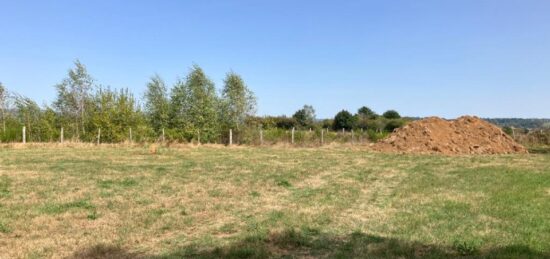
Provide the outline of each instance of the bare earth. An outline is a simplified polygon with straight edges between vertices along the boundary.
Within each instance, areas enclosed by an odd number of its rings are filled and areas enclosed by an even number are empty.
[[[412,153],[438,153],[450,155],[457,154],[500,154],[527,153],[526,149],[515,141],[496,126],[476,117],[468,116],[464,116],[454,120],[449,121],[436,117],[431,117],[413,122],[397,130],[388,138],[373,146],[374,150],[389,152]]]

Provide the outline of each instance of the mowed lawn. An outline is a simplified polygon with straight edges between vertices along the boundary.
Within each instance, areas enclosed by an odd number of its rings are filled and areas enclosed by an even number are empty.
[[[266,148],[202,146],[198,147],[160,148],[157,154],[151,155],[147,147],[37,146],[27,147],[0,147],[0,258],[32,258],[55,257],[94,258],[130,258],[305,257],[349,258],[354,257],[430,257],[439,258],[460,256],[505,258],[522,257],[541,258],[550,256],[550,154],[486,156],[464,156],[406,155],[374,153],[365,148],[336,147],[330,148]]]

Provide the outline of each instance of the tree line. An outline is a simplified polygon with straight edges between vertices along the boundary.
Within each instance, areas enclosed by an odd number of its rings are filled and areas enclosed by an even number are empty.
[[[245,136],[250,130],[265,129],[289,129],[293,128],[315,130],[329,128],[335,130],[365,129],[380,133],[390,131],[406,122],[396,111],[390,110],[380,116],[367,107],[361,107],[355,115],[345,110],[340,112],[333,119],[317,120],[313,106],[306,105],[291,117],[281,116],[273,116],[259,117],[255,115],[257,105],[255,95],[248,87],[240,75],[232,71],[226,73],[221,91],[217,91],[215,85],[198,65],[193,65],[185,77],[178,80],[172,87],[168,87],[162,78],[157,75],[151,77],[142,98],[137,98],[127,88],[115,89],[98,84],[80,61],[76,60],[73,68],[69,69],[66,78],[54,86],[57,96],[51,104],[40,105],[31,99],[8,91],[0,82],[0,118],[2,122],[1,142],[19,141],[22,137],[21,128],[26,127],[26,141],[41,142],[53,142],[59,140],[62,127],[65,140],[92,142],[96,140],[99,130],[102,142],[121,142],[129,140],[143,142],[162,140],[184,142],[199,141],[203,143],[226,143],[229,129],[233,131],[236,137]]]

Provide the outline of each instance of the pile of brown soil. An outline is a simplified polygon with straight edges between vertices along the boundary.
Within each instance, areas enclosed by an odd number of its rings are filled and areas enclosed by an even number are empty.
[[[498,127],[476,117],[468,116],[464,116],[454,120],[449,121],[436,117],[432,117],[412,122],[405,126],[394,131],[389,137],[374,145],[375,150],[391,152],[414,153],[439,153],[452,155],[453,154],[498,154],[521,153],[527,153],[527,150],[507,135]]]

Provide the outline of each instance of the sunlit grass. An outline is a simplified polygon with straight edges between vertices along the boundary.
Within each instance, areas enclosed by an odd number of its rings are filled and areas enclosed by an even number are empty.
[[[213,146],[199,147],[160,148],[155,156],[145,147],[59,147],[36,146],[31,148],[0,148],[0,254],[9,257],[91,257],[101,255],[116,257],[278,257],[287,255],[301,257],[444,257],[464,255],[486,257],[521,256],[544,257],[550,254],[550,155],[463,156],[459,157],[401,155],[374,153],[364,148],[229,148]]]

